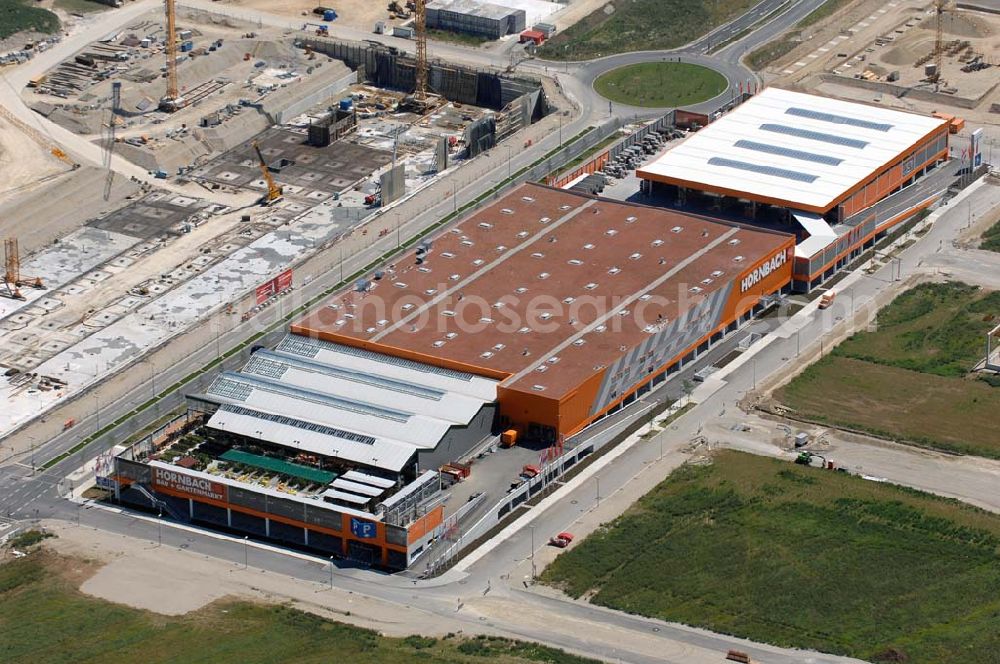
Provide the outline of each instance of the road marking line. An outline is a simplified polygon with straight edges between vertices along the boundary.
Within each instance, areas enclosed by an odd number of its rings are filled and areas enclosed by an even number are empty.
[[[827,47],[822,47],[817,50],[820,52],[827,52],[831,49]]]
[[[813,53],[806,56],[810,59],[814,59],[819,57],[819,54],[815,53]]]
[[[794,73],[795,70],[791,69],[786,69],[781,73],[788,74]]]
[[[807,64],[805,62],[801,61],[794,63],[796,67],[803,67]]]

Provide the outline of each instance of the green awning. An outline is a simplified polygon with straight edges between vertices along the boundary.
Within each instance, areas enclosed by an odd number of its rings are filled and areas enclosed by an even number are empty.
[[[253,454],[232,448],[220,456],[222,460],[268,470],[276,474],[293,477],[324,485],[328,484],[336,478],[335,473],[274,458]]]

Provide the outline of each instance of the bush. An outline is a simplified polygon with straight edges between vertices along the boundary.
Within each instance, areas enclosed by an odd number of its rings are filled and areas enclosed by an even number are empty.
[[[0,0],[0,39],[4,39],[16,33],[29,30],[38,32],[51,33],[57,32],[61,26],[58,17],[53,13],[47,10],[32,6],[25,0]]]

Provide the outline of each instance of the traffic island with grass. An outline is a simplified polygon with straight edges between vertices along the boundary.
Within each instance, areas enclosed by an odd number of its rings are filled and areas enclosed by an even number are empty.
[[[166,617],[90,597],[77,590],[80,583],[96,570],[93,562],[58,556],[44,549],[0,565],[0,651],[4,662],[79,663],[83,662],[124,663],[196,662],[233,663],[308,662],[351,662],[355,664],[384,664],[419,661],[434,664],[475,664],[488,660],[497,664],[528,664],[535,661],[562,664],[593,664],[597,663],[547,646],[494,637],[381,637],[377,632],[328,620],[287,606],[223,600],[181,617]]]
[[[602,74],[594,81],[594,89],[604,97],[614,102],[635,106],[657,108],[666,108],[690,105],[706,101],[724,92],[728,86],[727,78],[710,68],[693,64],[677,62],[655,62],[625,66]]]
[[[872,482],[854,476],[731,451],[718,452],[709,466],[683,466],[634,505],[626,513],[556,559],[543,573],[542,581],[603,606],[779,645],[847,655],[871,661],[948,664],[996,661],[1000,638],[996,625],[1000,611],[1000,517],[961,503],[890,484]]]
[[[899,440],[949,451],[1000,458],[1000,428],[996,424],[996,414],[1000,409],[1000,390],[969,372],[985,354],[985,334],[996,325],[1000,316],[1000,292],[989,292],[961,283],[922,284],[902,294],[877,314],[877,330],[855,334],[774,394],[776,400],[789,409],[796,418],[863,431]]]

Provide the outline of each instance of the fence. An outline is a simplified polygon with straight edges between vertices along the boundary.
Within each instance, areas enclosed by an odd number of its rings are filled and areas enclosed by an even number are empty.
[[[642,142],[644,138],[651,133],[673,128],[674,124],[675,111],[671,111],[663,116],[639,128],[583,164],[570,172],[552,176],[546,179],[546,184],[560,188],[583,174],[591,174],[602,169],[607,162],[613,160],[626,149]],[[596,142],[606,140],[606,136]]]
[[[446,521],[442,536],[436,546],[443,547],[432,560],[428,562],[422,576],[435,576],[443,572],[456,562],[460,553],[474,548],[473,544],[489,535],[520,506],[551,488],[554,483],[580,464],[584,459],[605,448],[609,448],[623,441],[646,423],[645,417],[620,430],[613,427],[595,434],[585,430],[567,441],[565,450],[562,455],[546,463],[539,474],[504,496],[470,527],[463,529],[460,520],[473,510],[460,510]],[[639,408],[641,402],[635,401],[635,409]]]

